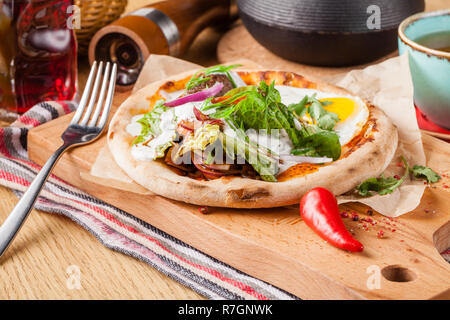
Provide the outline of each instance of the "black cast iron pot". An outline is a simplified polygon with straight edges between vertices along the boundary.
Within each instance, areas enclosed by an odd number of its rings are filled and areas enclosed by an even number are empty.
[[[284,58],[305,64],[325,66],[346,66],[367,63],[395,51],[397,47],[397,29],[400,23],[407,17],[413,14],[424,10],[424,0],[238,0],[238,6],[241,18],[248,30],[257,41],[272,52]]]

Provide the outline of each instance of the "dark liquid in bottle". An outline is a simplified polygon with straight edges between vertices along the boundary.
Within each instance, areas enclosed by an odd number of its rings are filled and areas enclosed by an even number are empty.
[[[15,1],[13,12],[17,15],[15,23],[16,54],[11,63],[11,76],[12,90],[15,100],[15,111],[21,113],[25,112],[31,107],[37,103],[50,100],[71,100],[76,95],[76,71],[77,64],[75,32],[67,27],[70,16],[67,12],[72,0],[31,0],[26,1]]]

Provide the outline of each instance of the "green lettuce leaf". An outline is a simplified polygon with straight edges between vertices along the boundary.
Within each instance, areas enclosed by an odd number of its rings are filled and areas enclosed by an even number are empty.
[[[132,143],[133,145],[145,142],[150,135],[154,137],[158,136],[162,132],[160,126],[162,112],[163,113],[169,109],[163,105],[164,101],[160,99],[156,104],[152,110],[144,115],[140,120],[136,121],[141,124],[141,130],[140,135],[137,136]]]
[[[335,132],[323,130],[316,128],[314,133],[308,133],[301,139],[300,146],[292,150],[292,155],[301,155],[313,157],[326,157],[331,158],[335,160],[339,159],[341,154],[341,147],[338,136]]]

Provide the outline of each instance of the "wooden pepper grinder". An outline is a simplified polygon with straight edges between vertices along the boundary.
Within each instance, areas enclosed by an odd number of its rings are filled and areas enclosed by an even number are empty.
[[[94,60],[109,61],[118,63],[118,76],[117,85],[125,89],[134,84],[145,61],[149,54],[165,54],[173,56],[179,56],[185,53],[197,35],[206,27],[217,25],[222,25],[230,20],[230,0],[168,0],[146,7],[142,8],[128,14],[99,30],[92,39],[89,46],[89,58],[91,65]]]

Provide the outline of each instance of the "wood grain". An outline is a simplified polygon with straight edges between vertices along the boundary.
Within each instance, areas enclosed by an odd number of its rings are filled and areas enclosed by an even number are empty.
[[[81,227],[64,216],[49,214],[34,210],[9,250],[0,262],[0,299],[171,299],[175,298],[192,299],[201,299],[202,297],[144,263],[124,254],[113,251],[101,245],[97,239]],[[17,201],[17,197],[10,191],[2,187],[0,191],[1,206],[0,211],[0,222],[3,222]],[[81,290],[69,289],[66,283],[69,276],[67,268],[73,265],[79,266],[81,274]]]
[[[199,295],[137,260],[103,247],[96,238],[65,217],[44,213],[34,210],[8,254],[10,258],[0,264],[0,299],[109,299],[113,298],[120,299],[200,299]],[[203,31],[183,58],[206,66],[218,63],[215,52],[221,33],[213,28]],[[4,220],[17,201],[16,196],[6,188],[0,187],[0,223]],[[66,270],[69,265],[78,265],[81,269],[83,289],[78,291],[68,290],[66,284],[67,275]],[[442,190],[438,191],[438,196],[434,196],[435,190],[427,190],[427,200],[416,211],[421,213],[415,219],[426,219],[425,210],[436,201],[442,201]],[[439,250],[450,246],[448,239],[450,224],[445,228],[439,229],[434,236],[434,240]],[[266,220],[268,226],[284,223],[298,225],[298,218],[293,214],[285,214],[272,220],[268,214]],[[427,258],[414,252],[413,244],[408,241],[405,245],[405,250],[410,253],[411,264],[418,258],[421,264],[428,262]],[[448,7],[448,0],[427,0],[427,8],[433,10]],[[128,2],[127,12],[157,1],[151,0],[134,0]],[[443,162],[438,158],[430,157],[429,164],[438,168],[444,168],[448,175],[448,162]],[[80,61],[81,71],[89,69],[86,61]],[[85,71],[80,73],[80,85],[83,86],[85,79]],[[426,143],[427,155],[432,151]],[[328,258],[324,263],[330,263]],[[450,205],[446,201],[448,209]],[[427,239],[428,244],[432,241]]]
[[[34,210],[7,254],[12,259],[0,262],[0,299],[205,299],[198,294],[138,260],[129,256],[113,251],[103,246],[97,239],[75,223],[65,217]],[[199,35],[183,58],[202,65],[213,65],[218,63],[215,50],[222,33],[214,29],[206,29]],[[17,202],[17,197],[8,189],[0,186],[0,223],[2,223]],[[81,268],[82,290],[69,290],[66,285],[67,275],[66,270],[69,265],[77,265]],[[79,85],[82,92],[89,70],[88,59],[82,58],[79,62]],[[128,2],[127,13],[145,5],[158,2],[154,0],[134,0]],[[1,123],[0,126],[6,126],[10,123]]]
[[[426,191],[419,208],[403,216],[395,223],[378,215],[371,218],[378,220],[378,225],[371,227],[369,231],[363,231],[361,223],[346,219],[347,226],[365,246],[363,254],[350,254],[328,245],[314,234],[301,220],[296,207],[261,210],[243,210],[212,208],[210,214],[202,216],[194,206],[173,201],[157,196],[144,196],[103,186],[84,180],[80,174],[87,175],[105,141],[104,137],[91,144],[72,150],[61,159],[54,171],[57,175],[89,193],[128,212],[200,250],[249,274],[273,284],[302,298],[377,299],[429,299],[438,297],[450,297],[450,267],[439,254],[435,246],[442,250],[450,246],[450,203],[449,190],[443,187],[450,182],[447,178]],[[69,115],[32,130],[29,135],[29,150],[31,159],[41,164],[58,145],[58,137],[70,119]],[[450,174],[450,145],[435,138],[424,135],[424,143],[429,165],[439,172]],[[393,282],[385,278],[381,279],[381,290],[368,290],[366,284],[368,276],[365,270],[372,265],[388,269],[399,265],[409,270],[399,276],[411,276],[415,280],[408,282]],[[367,218],[366,207],[354,204],[340,207],[359,213],[361,217]],[[377,239],[377,232],[383,229],[387,235],[382,239]],[[391,223],[395,225],[396,232],[388,231]],[[119,102],[127,95],[123,93],[115,101]],[[393,276],[398,276],[396,272],[387,273]],[[151,211],[147,210],[151,202]]]

